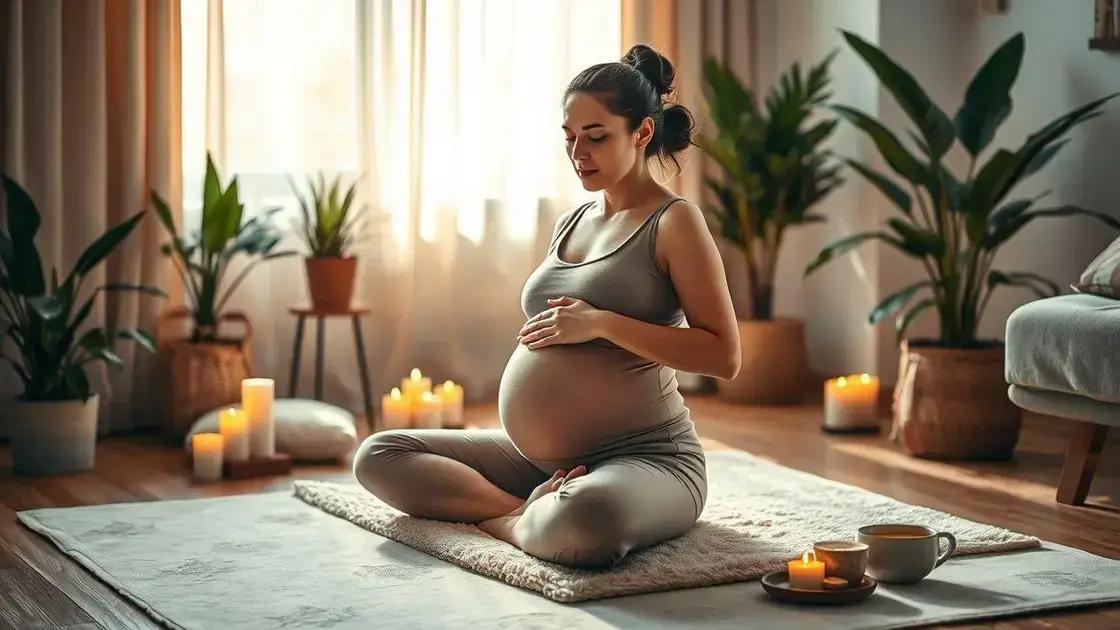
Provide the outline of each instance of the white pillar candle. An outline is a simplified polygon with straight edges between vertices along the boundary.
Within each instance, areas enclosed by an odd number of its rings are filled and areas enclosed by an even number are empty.
[[[223,442],[222,435],[218,433],[197,433],[192,436],[192,447],[193,475],[194,479],[202,481],[215,481],[222,479],[223,453]]]
[[[224,446],[223,451],[223,457],[225,461],[242,461],[248,459],[250,451],[247,417],[241,409],[233,407],[219,411],[219,431],[223,439]]]
[[[247,418],[251,457],[272,457],[275,453],[274,423],[272,405],[274,398],[274,379],[262,378],[250,378],[242,380],[242,408]]]
[[[442,402],[442,427],[447,428],[464,428],[463,407],[464,392],[462,386],[455,384],[451,379],[436,387],[436,394]]]
[[[879,378],[868,374],[860,374],[839,377],[826,381],[824,395],[824,428],[835,430],[857,430],[878,428],[879,424],[878,414]]]
[[[409,400],[404,398],[399,388],[394,387],[390,394],[382,395],[382,429],[402,429],[411,427],[411,404]]]
[[[413,424],[414,428],[418,428],[437,429],[442,427],[442,401],[429,391],[422,393],[419,399],[413,403]]]

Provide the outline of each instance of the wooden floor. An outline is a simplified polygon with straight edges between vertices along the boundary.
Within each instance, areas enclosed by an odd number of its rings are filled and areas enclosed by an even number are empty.
[[[819,431],[820,407],[815,405],[787,408],[750,408],[728,404],[709,396],[689,396],[688,404],[707,449],[738,447],[782,464],[925,506],[1120,559],[1120,437],[1115,430],[1106,445],[1089,499],[1093,507],[1074,508],[1054,503],[1054,492],[1065,446],[1065,427],[1057,420],[1028,416],[1015,460],[1005,462],[951,463],[914,459],[901,454],[882,436],[836,436]],[[0,443],[0,628],[58,627],[73,628],[156,628],[147,616],[46,541],[15,521],[15,512],[26,509],[213,496],[290,489],[293,478],[351,481],[349,462],[296,467],[292,475],[208,484],[192,484],[185,452],[153,435],[135,434],[100,438],[94,472],[48,478],[14,477],[7,443]],[[962,626],[977,628],[1120,628],[1120,606],[1043,615]],[[467,409],[468,426],[494,426],[497,408],[491,404]]]

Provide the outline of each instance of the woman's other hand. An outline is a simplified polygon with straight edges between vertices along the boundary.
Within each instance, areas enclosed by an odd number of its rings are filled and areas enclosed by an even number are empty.
[[[553,345],[582,343],[602,336],[601,331],[601,322],[606,311],[599,310],[584,301],[568,297],[561,297],[548,299],[549,308],[534,316],[524,324],[517,337],[518,342],[527,345],[530,350]]]

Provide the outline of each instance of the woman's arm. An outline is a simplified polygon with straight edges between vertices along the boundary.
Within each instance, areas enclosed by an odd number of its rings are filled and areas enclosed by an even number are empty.
[[[677,202],[671,205],[662,215],[655,245],[658,257],[666,262],[670,278],[679,297],[690,328],[662,326],[627,317],[611,311],[598,311],[600,336],[640,356],[678,370],[726,379],[733,378],[739,371],[741,355],[738,327],[728,288],[721,257],[701,211],[690,203]]]

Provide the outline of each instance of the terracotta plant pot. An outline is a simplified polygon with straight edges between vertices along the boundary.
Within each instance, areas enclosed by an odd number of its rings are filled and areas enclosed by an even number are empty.
[[[797,403],[802,399],[807,379],[807,363],[805,343],[804,322],[799,319],[775,319],[771,320],[738,320],[742,360],[740,372],[732,380],[717,380],[717,389],[720,396],[736,402],[760,405]]]
[[[50,401],[35,402],[16,400],[4,405],[9,409],[11,450],[14,472],[23,475],[52,475],[93,470],[95,459],[96,437],[99,397],[95,395],[86,400]]]
[[[1010,457],[1018,440],[1022,412],[1009,400],[1004,375],[1004,346],[1000,344],[974,349],[943,348],[927,341],[902,341],[899,374],[894,392],[892,438],[910,455],[935,458],[982,458],[997,459]]]
[[[350,306],[357,266],[357,259],[353,257],[344,258],[309,258],[305,259],[310,298],[314,309],[322,311],[346,311]]]

